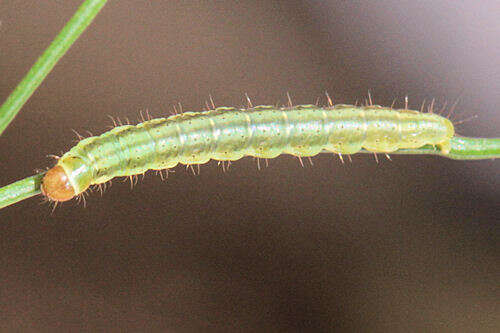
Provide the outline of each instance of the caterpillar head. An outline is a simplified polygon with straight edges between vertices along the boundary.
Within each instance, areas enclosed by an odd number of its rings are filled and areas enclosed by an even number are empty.
[[[58,202],[67,201],[85,191],[90,185],[92,179],[90,169],[81,158],[73,156],[63,156],[53,168],[49,169],[43,178],[41,184],[41,190],[44,195],[51,200]]]
[[[75,196],[75,191],[69,180],[69,179],[64,169],[61,166],[57,165],[48,170],[48,171],[42,179],[41,188],[42,193],[51,200],[59,202],[69,200]]]

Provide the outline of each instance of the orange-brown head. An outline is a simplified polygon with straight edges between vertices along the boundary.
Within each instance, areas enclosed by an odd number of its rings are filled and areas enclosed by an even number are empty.
[[[48,170],[48,171],[42,179],[41,188],[42,193],[51,200],[59,202],[66,201],[72,199],[76,195],[73,187],[69,181],[69,179],[63,167],[57,165]]]

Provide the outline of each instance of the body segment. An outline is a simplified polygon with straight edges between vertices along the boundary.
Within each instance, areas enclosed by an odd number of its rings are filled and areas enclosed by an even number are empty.
[[[301,105],[289,108],[278,108],[270,106],[260,106],[248,109],[224,108],[201,112],[188,112],[166,118],[153,119],[136,125],[119,126],[99,136],[83,139],[57,162],[58,171],[64,170],[66,177],[65,187],[72,186],[76,196],[86,190],[90,185],[103,183],[115,177],[141,174],[148,170],[159,170],[173,167],[178,164],[203,164],[212,159],[224,161],[237,160],[245,156],[253,156],[261,158],[273,158],[281,154],[290,154],[298,156],[313,156],[325,150],[341,154],[354,154],[364,149],[375,152],[388,153],[405,148],[417,148],[429,144],[438,146],[445,155],[449,150],[450,140],[454,134],[453,124],[447,119],[432,113],[424,113],[408,110],[395,110],[378,106],[361,107],[349,105],[338,105],[330,107],[320,107],[313,105]],[[45,195],[56,201],[62,201],[48,185],[52,179],[43,179],[42,188]]]

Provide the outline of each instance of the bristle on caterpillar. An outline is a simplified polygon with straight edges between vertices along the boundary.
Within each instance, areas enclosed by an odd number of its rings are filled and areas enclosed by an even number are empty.
[[[245,156],[268,159],[283,154],[292,154],[299,158],[314,156],[324,150],[339,154],[340,159],[344,153],[349,157],[363,149],[376,153],[387,153],[406,148],[419,148],[428,144],[437,146],[444,155],[450,152],[450,141],[456,131],[450,120],[434,113],[424,113],[406,109],[396,109],[371,104],[371,95],[370,104],[365,106],[334,105],[328,96],[328,108],[315,105],[302,105],[285,107],[259,106],[242,109],[223,107],[201,112],[185,112],[165,118],[150,119],[136,125],[120,125],[101,135],[84,138],[68,152],[58,159],[56,166],[49,170],[42,181],[42,193],[53,202],[66,201],[84,192],[92,185],[103,184],[115,177],[139,175],[149,170],[162,170],[171,168],[180,163],[186,165],[203,164],[212,159],[224,162],[237,160]]]

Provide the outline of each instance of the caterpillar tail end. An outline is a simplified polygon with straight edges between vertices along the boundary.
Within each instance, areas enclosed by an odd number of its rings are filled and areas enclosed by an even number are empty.
[[[47,172],[43,178],[41,184],[41,188],[42,194],[48,198],[53,201],[60,202],[67,201],[71,199],[76,196],[75,190],[69,180],[69,178],[64,169],[60,166],[56,165]]]

